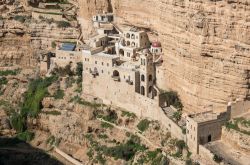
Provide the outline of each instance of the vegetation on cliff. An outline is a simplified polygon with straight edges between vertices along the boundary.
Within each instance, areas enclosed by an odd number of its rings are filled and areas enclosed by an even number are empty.
[[[182,110],[183,106],[182,102],[181,101],[177,92],[173,91],[163,91],[162,90],[161,95],[166,102],[168,107],[169,106],[171,105],[180,110]]]
[[[57,79],[56,75],[51,77],[44,78],[39,78],[32,81],[31,82],[27,91],[24,97],[24,101],[19,112],[14,112],[12,113],[10,118],[10,122],[13,128],[19,133],[17,137],[18,137],[23,140],[27,140],[27,141],[32,139],[32,133],[26,131],[27,129],[26,121],[28,117],[36,117],[40,111],[42,107],[41,102],[46,95],[47,97],[48,93],[47,89],[54,81],[58,80]]]

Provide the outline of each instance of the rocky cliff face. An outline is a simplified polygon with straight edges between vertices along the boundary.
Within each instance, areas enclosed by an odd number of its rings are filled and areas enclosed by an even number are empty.
[[[75,41],[80,35],[80,30],[74,24],[72,27],[58,28],[56,22],[52,19],[48,20],[36,19],[32,17],[32,9],[24,0],[20,1],[12,0],[7,2],[0,2],[0,61],[0,67],[5,66],[19,66],[23,68],[32,67],[37,66],[38,61],[40,55],[49,51],[53,51],[52,46],[52,42]]]
[[[249,97],[250,43],[250,5],[248,0],[224,0],[220,1],[200,0],[124,0],[98,0],[94,1],[84,0],[79,3],[80,5],[81,16],[86,20],[101,9],[108,11],[113,10],[117,17],[116,21],[120,24],[127,24],[147,28],[156,33],[154,37],[161,41],[164,48],[164,65],[159,73],[161,78],[158,82],[159,87],[165,89],[169,88],[178,91],[185,106],[185,110],[194,111],[209,110],[213,104],[213,109],[220,110],[224,108],[228,101],[239,98],[244,99]],[[89,25],[85,24],[85,27]]]

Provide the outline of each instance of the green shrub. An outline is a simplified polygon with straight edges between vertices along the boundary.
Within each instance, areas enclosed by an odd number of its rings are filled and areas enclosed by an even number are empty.
[[[46,95],[47,97],[48,93],[47,88],[55,81],[59,78],[55,76],[51,76],[53,77],[47,77],[43,79],[41,78],[34,80],[30,83],[28,90],[25,94],[25,97],[23,105],[21,112],[24,115],[29,115],[33,117],[37,116],[37,115],[40,111],[42,107],[41,102]]]
[[[161,150],[159,149],[154,150],[156,151],[148,151],[147,154],[147,158],[152,161],[157,157],[157,155],[161,153]]]
[[[98,137],[102,139],[107,139],[109,137],[105,134],[99,134]]]
[[[180,152],[181,151],[186,147],[186,142],[185,144],[184,140],[178,140],[177,142],[176,140],[176,145]]]
[[[16,75],[20,73],[20,70],[18,69],[14,69],[16,70],[4,70],[0,71],[0,76],[5,76],[12,75]]]
[[[22,114],[14,113],[13,113],[10,118],[10,123],[13,129],[14,128],[17,132],[21,133],[21,132],[25,131],[26,127],[26,117],[21,115]]]
[[[52,49],[53,48],[56,48],[56,44],[54,40],[51,44]]]
[[[22,23],[24,23],[26,19],[26,17],[25,16],[17,15],[15,17],[14,15],[14,20],[18,21]]]
[[[138,151],[145,151],[147,148],[143,145],[142,145],[133,139],[131,137],[126,143],[117,145],[118,146],[111,147],[107,148],[109,147],[104,148],[103,151],[105,154],[106,155],[114,157],[116,159],[122,159],[127,161],[132,159]]]
[[[47,144],[52,145],[55,143],[56,138],[52,135],[52,136],[49,137],[46,141]]]
[[[215,154],[214,153],[213,159],[215,162],[220,163],[223,161],[223,158]]]
[[[82,62],[78,62],[77,65],[76,70],[76,74],[78,77],[82,77],[83,67],[83,66]]]
[[[70,101],[70,102],[74,102],[73,101],[79,104],[80,104],[94,108],[99,108],[97,107],[106,106],[104,104],[100,104],[86,101],[82,99],[78,96],[73,97]]]
[[[113,110],[108,109],[107,111],[107,115],[103,116],[99,116],[106,121],[113,123],[116,123],[116,121],[118,118],[117,113]]]
[[[176,121],[180,121],[181,120],[182,112],[180,111],[176,111],[175,113],[174,111],[173,117]]]
[[[73,76],[74,74],[74,73],[71,68],[71,67],[70,63],[69,65],[66,65],[63,69],[62,67],[56,68],[52,71],[53,76],[54,75],[57,75],[61,77],[69,76]]]
[[[113,128],[113,125],[110,124],[105,122],[101,122],[101,127],[104,128]]]
[[[136,115],[133,113],[125,111],[122,111],[121,117],[122,115],[122,117],[126,116],[130,118],[131,117],[132,118],[136,118]]]
[[[60,28],[66,28],[71,26],[71,24],[69,22],[65,21],[57,21],[56,24],[57,22],[57,27]]]
[[[176,153],[172,155],[173,157],[178,158],[182,157],[182,153],[178,151]]]
[[[24,132],[18,133],[16,137],[20,140],[29,142],[30,141],[33,139],[35,134],[33,132],[25,131]]]
[[[93,158],[94,153],[92,148],[90,148],[87,153],[87,155],[91,161],[92,157]]]
[[[149,120],[145,119],[143,120],[142,120],[138,123],[137,128],[142,132],[146,131],[148,129],[150,122]]]
[[[57,90],[54,96],[55,99],[63,99],[63,98],[65,94],[64,95],[64,90],[59,90],[61,89]]]
[[[176,108],[181,110],[183,107],[183,106],[180,99],[179,98],[178,94],[176,93],[178,92],[172,91],[163,91],[165,92],[161,92],[163,93],[161,94],[165,101],[166,101],[167,105],[168,106],[172,105],[173,106]]]
[[[61,112],[54,110],[53,111],[49,111],[43,112],[42,113],[49,115],[53,115],[58,116],[56,115],[61,115]]]
[[[96,159],[100,164],[104,165],[106,161],[106,160],[103,156],[102,154],[98,153],[96,157]]]
[[[3,85],[4,85],[8,83],[8,81],[6,77],[0,77],[0,88],[2,84]]]

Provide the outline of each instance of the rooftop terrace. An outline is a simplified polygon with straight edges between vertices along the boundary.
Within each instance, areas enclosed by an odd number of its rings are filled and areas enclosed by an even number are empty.
[[[204,112],[191,115],[188,116],[198,123],[200,123],[208,121],[215,120],[217,119],[219,114],[215,113],[211,111],[208,111]]]

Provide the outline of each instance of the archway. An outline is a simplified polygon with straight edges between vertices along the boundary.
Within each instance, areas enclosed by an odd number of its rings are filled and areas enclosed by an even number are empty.
[[[145,95],[145,90],[144,86],[141,86],[141,95]]]
[[[144,82],[145,81],[145,77],[142,73],[141,77],[141,81]]]
[[[152,75],[149,75],[149,82],[153,81],[152,80]]]
[[[124,51],[125,50],[121,49],[120,48],[119,53],[121,56],[124,56]]]
[[[153,89],[152,85],[151,87],[150,85],[148,93],[152,93]]]
[[[114,70],[113,73],[113,77],[119,77],[119,72],[116,70]]]
[[[130,41],[127,41],[126,46],[130,46]]]
[[[130,38],[130,34],[128,32],[126,35],[126,38]]]
[[[133,34],[131,34],[131,39],[135,39],[135,35]]]

